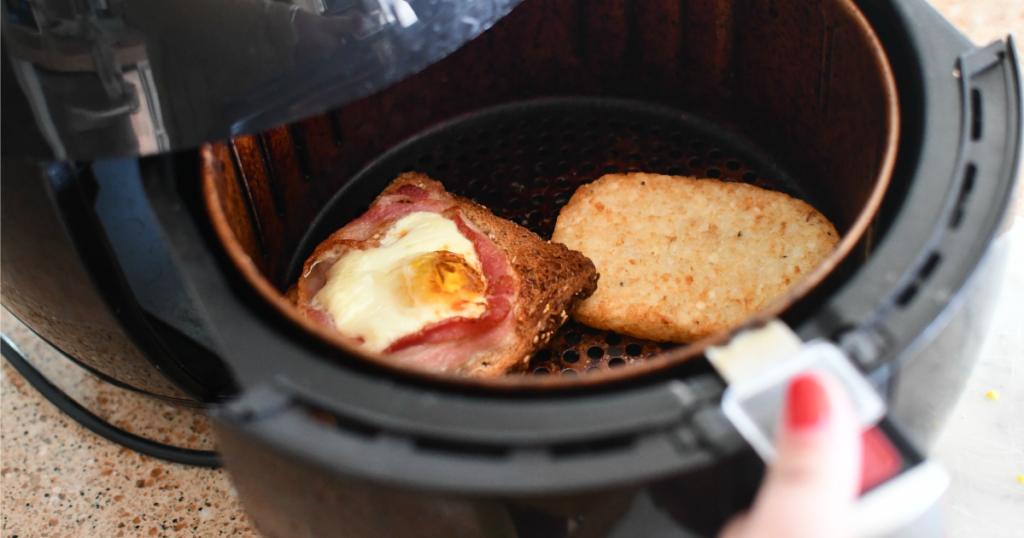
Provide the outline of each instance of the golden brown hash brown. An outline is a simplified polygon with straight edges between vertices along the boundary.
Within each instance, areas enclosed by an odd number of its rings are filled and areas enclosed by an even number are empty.
[[[590,326],[646,339],[688,343],[741,322],[795,285],[832,252],[840,237],[832,223],[807,203],[784,194],[742,183],[638,173],[606,175],[591,184],[581,186],[560,213],[552,240],[581,252],[592,260],[601,276],[596,293],[576,306],[573,319]]]

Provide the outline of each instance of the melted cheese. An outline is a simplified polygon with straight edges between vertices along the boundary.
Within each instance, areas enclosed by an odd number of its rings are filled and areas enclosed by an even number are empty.
[[[386,234],[378,248],[348,252],[329,271],[325,285],[314,297],[313,304],[327,311],[332,317],[336,328],[344,334],[362,339],[367,349],[380,352],[402,337],[419,332],[427,325],[453,317],[477,318],[486,311],[486,284],[479,259],[472,242],[462,235],[453,221],[431,212],[415,212],[397,221]]]

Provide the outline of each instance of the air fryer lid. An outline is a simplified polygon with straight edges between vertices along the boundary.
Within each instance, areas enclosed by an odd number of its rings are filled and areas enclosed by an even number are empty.
[[[758,318],[776,316],[825,277],[853,249],[869,225],[887,186],[895,155],[898,120],[893,79],[878,42],[857,9],[846,1],[826,1],[808,11],[803,3],[734,5],[730,3],[687,5],[685,14],[671,1],[627,13],[645,31],[610,23],[603,3],[575,17],[550,16],[562,6],[534,1],[521,7],[482,38],[424,72],[388,90],[324,116],[203,149],[206,204],[220,239],[248,282],[292,322],[341,349],[341,356],[358,354],[326,330],[298,316],[281,296],[317,243],[365,210],[368,203],[402,170],[416,169],[443,181],[447,189],[477,200],[548,238],[558,211],[578,185],[612,171],[639,170],[752,182],[806,199],[835,223],[844,239],[834,255],[792,292],[769,306]],[[536,371],[575,374],[604,369],[606,376],[584,376],[588,382],[632,375],[677,364],[729,336],[722,334],[660,354],[660,360],[643,360],[660,349],[654,344],[568,326],[533,360]],[[706,28],[702,18],[729,16],[729,41]],[[540,96],[578,95],[580,91],[609,98],[536,101]],[[508,378],[485,382],[494,385],[553,384],[549,381]],[[851,268],[867,259],[869,240],[850,259]],[[520,38],[532,27],[540,48],[523,46]],[[666,55],[666,40],[675,36],[683,49]],[[636,367],[607,373],[609,366],[628,361]],[[521,103],[477,111],[484,107],[511,101]],[[387,147],[413,136],[382,155]],[[441,120],[443,125],[418,132]]]
[[[2,141],[5,156],[89,160],[109,157],[141,155],[192,148],[208,141],[261,130],[316,114],[380,90],[429,66],[488,29],[520,0],[301,0],[293,2],[256,2],[245,0],[126,0],[85,4],[71,0],[48,1],[5,5],[3,36],[5,58],[4,99],[17,95],[11,110],[31,107],[40,145],[27,144],[24,137]],[[25,115],[17,114],[4,122],[26,121]]]

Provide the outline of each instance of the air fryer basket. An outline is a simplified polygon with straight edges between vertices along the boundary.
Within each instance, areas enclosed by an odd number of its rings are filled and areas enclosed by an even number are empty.
[[[322,328],[297,316],[281,293],[296,280],[303,261],[325,237],[363,212],[372,199],[400,172],[415,169],[442,181],[447,189],[475,200],[549,239],[559,210],[578,186],[610,172],[643,171],[748,182],[805,199],[835,223],[843,238],[836,252],[791,292],[760,312],[756,319],[812,309],[816,295],[805,296],[827,277],[836,282],[866,259],[872,246],[872,220],[888,184],[897,148],[898,116],[894,83],[886,58],[864,18],[848,0],[748,2],[650,2],[639,5],[610,1],[583,4],[530,0],[487,33],[429,69],[385,91],[313,119],[202,148],[206,206],[222,244],[247,281],[296,324],[339,347],[339,359],[358,354]],[[722,333],[691,345],[672,347],[598,331],[570,322],[529,365],[534,376],[474,382],[508,386],[593,382],[619,378],[679,364],[729,336]]]

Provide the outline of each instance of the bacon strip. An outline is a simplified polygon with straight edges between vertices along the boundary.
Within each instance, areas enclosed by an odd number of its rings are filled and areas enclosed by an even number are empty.
[[[502,251],[484,234],[463,218],[459,209],[448,201],[437,199],[445,193],[428,191],[412,185],[405,185],[394,192],[379,198],[369,210],[321,243],[306,262],[297,286],[297,306],[309,319],[334,329],[333,321],[328,313],[311,305],[312,299],[323,287],[331,267],[349,251],[375,248],[394,222],[411,213],[425,211],[441,214],[455,222],[460,232],[471,241],[481,262],[483,274],[488,284],[486,293],[487,311],[478,318],[454,317],[429,325],[419,332],[403,337],[384,350],[385,354],[404,364],[423,367],[436,371],[452,371],[478,353],[500,344],[514,335],[514,320],[511,314],[517,293],[511,265]]]

